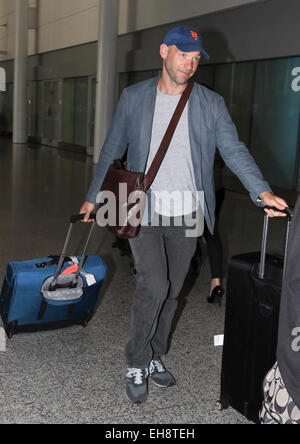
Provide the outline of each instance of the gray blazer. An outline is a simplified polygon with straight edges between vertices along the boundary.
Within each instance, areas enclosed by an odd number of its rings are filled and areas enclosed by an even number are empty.
[[[252,199],[256,204],[259,195],[265,191],[271,191],[270,186],[263,179],[261,172],[244,144],[239,140],[236,128],[232,121],[222,97],[218,94],[201,85],[195,83],[189,102],[189,131],[191,150],[197,191],[204,191],[205,201],[205,217],[209,230],[213,232],[215,217],[215,197],[213,173],[215,150],[217,146],[226,164],[240,180],[249,192]],[[157,91],[158,77],[127,87],[121,95],[117,109],[102,149],[92,182],[85,200],[91,203],[96,203],[96,198],[109,166],[115,159],[122,158],[128,146],[127,167],[129,171],[145,172],[150,145],[155,104]]]

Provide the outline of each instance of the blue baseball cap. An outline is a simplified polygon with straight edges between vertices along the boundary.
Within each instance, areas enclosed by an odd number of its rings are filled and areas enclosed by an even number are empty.
[[[196,29],[184,25],[173,28],[169,31],[165,37],[163,41],[167,46],[175,45],[179,50],[183,52],[187,52],[200,51],[207,60],[209,59],[209,56],[205,50],[204,51],[203,45],[202,38]]]

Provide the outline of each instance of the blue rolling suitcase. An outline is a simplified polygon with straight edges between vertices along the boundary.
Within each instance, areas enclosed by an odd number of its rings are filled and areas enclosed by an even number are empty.
[[[93,222],[81,257],[67,257],[66,252],[73,226],[78,220],[82,220],[83,215],[71,216],[71,222],[61,256],[18,262],[12,262],[8,264],[0,298],[0,312],[6,333],[9,338],[18,333],[52,330],[79,324],[85,327],[93,316],[106,275],[106,267],[100,255],[85,256],[95,223]]]

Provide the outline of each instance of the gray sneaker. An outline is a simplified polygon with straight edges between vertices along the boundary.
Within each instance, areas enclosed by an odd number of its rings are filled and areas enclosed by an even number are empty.
[[[176,381],[172,374],[165,368],[161,360],[157,359],[158,360],[153,360],[150,362],[149,369],[150,377],[155,384],[160,387],[166,388],[169,387],[176,385]]]
[[[131,402],[138,404],[144,403],[147,399],[148,395],[148,378],[149,374],[148,369],[132,368],[128,368],[126,376],[126,392],[128,397]]]

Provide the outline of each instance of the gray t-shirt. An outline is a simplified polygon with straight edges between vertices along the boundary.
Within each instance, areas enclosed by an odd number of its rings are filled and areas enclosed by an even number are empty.
[[[172,217],[190,214],[198,208],[199,203],[196,188],[190,145],[188,122],[188,103],[183,112],[165,157],[155,178],[151,186],[151,190],[155,196],[155,211],[159,214],[170,217]],[[159,147],[177,105],[180,99],[181,95],[169,95],[162,92],[158,88],[153,121],[152,134],[149,154],[146,169],[147,172]]]

